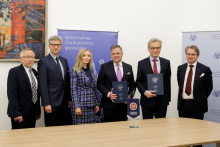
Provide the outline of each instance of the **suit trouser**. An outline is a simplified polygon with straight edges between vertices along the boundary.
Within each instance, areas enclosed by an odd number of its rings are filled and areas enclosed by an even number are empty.
[[[159,98],[156,98],[156,100],[154,106],[150,107],[141,105],[142,109],[142,113],[143,119],[153,119],[154,117],[157,118],[165,118],[166,116],[167,110],[167,106],[162,105],[162,104]]]
[[[56,126],[67,125],[67,111],[68,106],[67,102],[63,100],[60,106],[54,107],[52,105],[52,113],[46,113],[45,110],[44,108],[45,125],[46,127],[51,126]]]
[[[179,117],[193,118],[203,120],[204,116],[203,112],[202,114],[197,113],[196,109],[195,111],[194,103],[193,101],[189,101],[183,100],[182,99],[181,104],[179,111]]]
[[[179,117],[191,118],[203,120],[204,116],[204,114],[201,114],[197,113],[196,109],[195,111],[194,103],[193,101],[189,101],[183,100],[182,99],[181,104],[179,111]],[[199,146],[193,146],[196,147],[202,147],[202,145],[197,145]]]
[[[12,129],[16,129],[29,128],[35,128],[36,122],[36,114],[37,110],[36,107],[37,105],[32,102],[31,107],[29,113],[27,117],[23,117],[22,115],[23,121],[19,123],[19,121],[15,121],[13,120],[15,119],[11,118]]]
[[[104,108],[104,121],[107,122],[123,121],[127,121],[127,104],[115,104],[116,108],[114,109]]]

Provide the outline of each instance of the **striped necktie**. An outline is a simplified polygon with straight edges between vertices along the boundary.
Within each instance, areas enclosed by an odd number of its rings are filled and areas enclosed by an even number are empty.
[[[36,103],[37,99],[37,89],[36,84],[32,70],[31,68],[29,71],[30,72],[31,82],[32,96],[32,100],[34,104]]]

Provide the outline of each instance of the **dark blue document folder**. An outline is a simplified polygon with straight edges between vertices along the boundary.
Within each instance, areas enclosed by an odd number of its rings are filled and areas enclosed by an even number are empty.
[[[159,74],[147,74],[148,88],[148,90],[156,91],[155,92],[154,94],[157,95],[164,95],[164,91],[163,78],[163,74],[161,73]]]
[[[127,81],[114,81],[112,82],[113,88],[113,94],[117,94],[117,97],[114,101],[114,103],[123,103],[127,102],[128,94],[128,92]]]

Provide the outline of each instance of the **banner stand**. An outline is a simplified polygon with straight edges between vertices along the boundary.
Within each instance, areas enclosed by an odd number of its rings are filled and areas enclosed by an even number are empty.
[[[138,126],[134,125],[135,122],[134,121],[135,119],[140,117],[140,104],[139,99],[134,99],[135,98],[131,99],[127,99],[127,117],[131,119],[132,121],[132,126],[128,127],[131,128],[139,128]]]
[[[129,126],[129,128],[139,128],[139,127],[134,125],[135,123],[135,119],[141,117],[139,116],[135,118],[133,118],[129,116],[127,117],[130,118],[132,121],[132,126]]]

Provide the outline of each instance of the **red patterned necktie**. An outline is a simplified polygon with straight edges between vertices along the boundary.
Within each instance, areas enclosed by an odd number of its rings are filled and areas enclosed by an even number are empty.
[[[158,60],[154,59],[153,62],[154,60],[154,67],[153,65],[154,74],[157,74],[157,68],[156,61]]]
[[[191,93],[191,88],[192,76],[192,72],[193,74],[192,69],[194,65],[188,65],[190,66],[190,70],[188,74],[186,85],[185,89],[185,93],[189,96]]]

